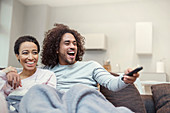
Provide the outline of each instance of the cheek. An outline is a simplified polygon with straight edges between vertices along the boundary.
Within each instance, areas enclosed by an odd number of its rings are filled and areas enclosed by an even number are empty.
[[[20,62],[23,62],[27,57],[26,56],[22,56],[22,54],[19,58]]]
[[[34,57],[38,62],[39,55],[35,55]]]
[[[59,49],[59,53],[62,53],[66,52],[67,49],[63,47]]]
[[[75,49],[77,53],[78,48],[76,46]]]
[[[37,61],[39,56],[38,55],[34,55],[34,57]]]
[[[20,56],[19,59],[19,63],[22,65],[24,65],[26,58],[22,56]]]

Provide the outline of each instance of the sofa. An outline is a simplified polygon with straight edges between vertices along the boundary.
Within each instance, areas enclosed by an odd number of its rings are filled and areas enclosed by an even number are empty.
[[[150,108],[154,108],[150,106],[154,104],[152,103],[153,101],[151,96],[149,95],[145,96],[147,95],[140,95],[137,89],[134,84],[130,84],[130,85],[123,89],[117,92],[113,92],[102,86],[100,86],[100,91],[107,99],[109,101],[115,106],[117,107],[124,106],[132,110],[133,112],[138,113],[155,113],[154,109],[150,109]],[[147,105],[145,107],[145,103],[149,105]],[[153,104],[151,104],[147,103],[150,102]],[[153,110],[153,112],[150,111]],[[148,109],[149,111],[146,110]],[[143,97],[143,101],[142,99]]]
[[[100,86],[100,91],[107,99],[109,101],[115,106],[117,107],[122,106],[124,106],[132,110],[133,112],[138,113],[170,113],[170,84],[159,84],[151,86],[152,95],[140,95],[139,91],[137,89],[134,84],[130,84],[130,85],[123,89],[117,92],[113,92],[108,90],[107,88]]]
[[[125,88],[117,92],[113,92],[102,86],[100,86],[100,91],[107,99],[109,101],[115,106],[117,107],[122,106],[124,106],[132,110],[133,112],[138,113],[170,113],[170,84],[160,84],[151,86],[152,94],[153,95],[140,95],[139,91],[137,89],[134,84],[130,84]],[[120,76],[114,73],[110,73],[115,76]],[[2,69],[4,68],[0,68],[0,70]]]

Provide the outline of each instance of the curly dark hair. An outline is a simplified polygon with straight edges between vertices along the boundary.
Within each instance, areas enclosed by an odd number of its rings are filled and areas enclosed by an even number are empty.
[[[84,46],[85,42],[84,41],[84,37],[79,34],[81,33],[79,33],[75,30],[71,29],[67,26],[62,24],[54,24],[55,27],[51,29],[46,32],[45,37],[43,41],[43,46],[41,56],[42,56],[41,61],[42,59],[42,64],[44,64],[44,65],[52,68],[58,64],[59,63],[58,54],[55,52],[59,51],[59,45],[63,35],[66,33],[71,33],[75,38],[77,42],[77,48],[78,48],[77,50],[76,61],[81,61],[82,59],[82,57],[84,53]]]

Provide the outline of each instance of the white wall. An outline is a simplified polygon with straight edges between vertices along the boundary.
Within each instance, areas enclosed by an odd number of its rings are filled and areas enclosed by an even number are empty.
[[[40,44],[40,46],[42,45],[43,37],[44,37],[44,33],[47,29],[47,25],[45,25],[49,22],[47,22],[48,12],[48,6],[28,6],[30,7],[25,6],[16,0],[14,2],[14,3],[12,19],[12,23],[11,30],[12,28],[11,34],[10,49],[9,56],[10,54],[9,61],[8,65],[11,66],[21,67],[20,63],[18,61],[15,56],[14,51],[14,44],[18,37],[25,35],[31,35],[35,37],[36,37]],[[40,63],[40,60],[39,61]]]
[[[25,36],[26,34],[34,36],[38,41],[40,45],[40,51],[41,49],[42,44],[44,37],[44,35],[47,30],[48,18],[49,7],[45,5],[41,5],[43,6],[31,6],[27,7],[25,12],[26,16],[24,18],[24,32]],[[38,65],[39,65],[41,61],[40,60],[40,53],[39,56],[39,60]]]
[[[13,1],[11,0],[1,0],[0,3],[0,67],[4,67],[8,66],[8,63],[9,49],[10,36],[11,28],[12,12],[13,6]]]
[[[81,33],[106,33],[108,40],[108,48],[107,52],[96,51],[94,52],[91,51],[86,53],[84,60],[94,59],[101,63],[105,57],[109,57],[111,61],[112,67],[113,72],[114,70],[115,64],[120,64],[121,70],[122,71],[128,67],[134,67],[138,64],[144,66],[144,72],[155,72],[156,68],[156,61],[162,58],[166,58],[165,62],[166,66],[166,72],[170,75],[170,70],[168,70],[170,66],[168,49],[170,48],[169,41],[170,43],[170,20],[169,22],[170,16],[170,0],[149,0],[147,1],[137,1],[117,3],[96,5],[76,6],[71,7],[67,7],[51,8],[50,25],[56,22],[63,23],[67,24],[73,28],[77,29]],[[135,52],[135,26],[136,22],[153,22],[153,55],[142,55],[138,56]]]
[[[48,6],[44,5],[40,6],[31,6],[27,7],[25,13],[26,15],[24,19],[24,33],[27,34],[31,34],[35,36],[40,42],[41,43],[42,43],[44,36],[44,34],[47,29],[47,25],[48,21],[47,22],[48,14]]]
[[[107,51],[87,51],[84,57],[84,60],[90,60],[92,59],[97,61],[103,65],[103,59],[110,58],[112,67],[112,71],[115,71],[115,64],[119,64],[122,72],[128,67],[134,67],[138,64],[143,66],[145,72],[156,72],[156,62],[162,58],[166,58],[164,62],[165,62],[165,69],[167,74],[170,75],[170,56],[169,52],[170,44],[169,45],[170,39],[170,0],[148,0],[146,1],[137,1],[113,3],[105,4],[77,6],[59,7],[35,6],[27,6],[25,11],[26,15],[24,19],[24,33],[28,33],[38,37],[41,42],[43,40],[44,32],[45,31],[53,26],[53,24],[57,22],[66,24],[83,34],[90,33],[104,33],[107,37],[107,41],[108,47]],[[137,55],[135,52],[135,26],[136,22],[153,22],[153,55]]]
[[[8,66],[12,66],[21,67],[20,63],[18,61],[15,56],[14,51],[14,44],[15,42],[18,38],[19,37],[25,34],[23,32],[24,27],[23,25],[24,23],[25,9],[24,5],[19,2],[16,0],[14,0],[13,3],[13,9],[12,18],[11,31],[10,38],[10,42],[9,57],[10,55],[8,62]]]

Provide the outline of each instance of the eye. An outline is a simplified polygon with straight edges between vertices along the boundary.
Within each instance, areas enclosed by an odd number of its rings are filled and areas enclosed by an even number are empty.
[[[65,45],[69,45],[69,42],[65,42]]]
[[[23,51],[23,52],[21,53],[25,55],[29,53],[27,51]]]
[[[34,56],[35,55],[39,53],[37,51],[33,51]]]
[[[77,44],[77,42],[73,42],[73,45],[76,46]]]

